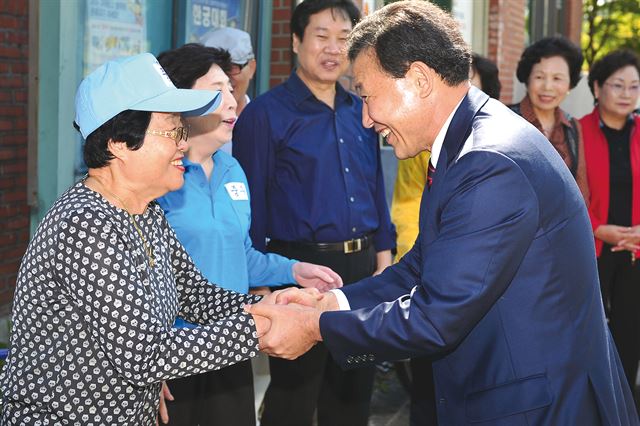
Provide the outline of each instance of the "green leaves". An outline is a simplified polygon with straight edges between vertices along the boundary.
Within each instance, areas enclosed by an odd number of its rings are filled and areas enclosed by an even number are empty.
[[[595,61],[613,50],[624,48],[640,51],[640,0],[584,0],[583,7],[584,17],[583,22],[582,45],[586,67],[590,68]]]

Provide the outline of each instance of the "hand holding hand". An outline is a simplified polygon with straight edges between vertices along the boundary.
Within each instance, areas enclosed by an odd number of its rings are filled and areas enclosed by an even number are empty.
[[[267,333],[261,336],[259,342],[260,350],[272,356],[288,359],[295,359],[309,350],[318,341],[322,340],[319,329],[319,319],[321,312],[315,309],[293,304],[287,305],[274,305],[262,303],[252,305],[245,305],[244,309],[256,318],[266,317],[270,323],[270,328]]]
[[[252,312],[252,316],[256,326],[257,335],[259,339],[267,333],[268,333],[271,327],[271,321],[267,318],[258,314],[253,314]],[[257,304],[263,305],[262,301]],[[246,308],[245,311],[250,312]],[[249,305],[245,305],[245,307]]]
[[[324,266],[303,262],[298,262],[293,265],[293,274],[296,281],[300,286],[307,288],[315,288],[322,292],[330,290],[334,288],[340,288],[343,284],[341,277],[331,269]]]
[[[624,251],[636,252],[636,251],[640,250],[640,236],[635,236],[631,237],[625,238],[619,241],[617,245],[612,247],[611,251],[615,252]]]
[[[309,307],[316,308],[319,302],[323,298],[323,294],[315,288],[310,288],[302,289],[291,287],[277,292],[275,296],[275,304],[284,304],[295,303]]]
[[[633,252],[640,250],[640,226],[628,227],[607,224],[599,226],[594,233],[595,237],[611,245],[612,246],[611,250],[614,252],[624,251],[625,250]]]
[[[278,304],[296,304],[314,308],[322,312],[336,310],[340,310],[338,300],[333,292],[320,293],[314,289],[304,289],[290,288],[285,290],[284,290],[277,295],[276,302]]]
[[[631,236],[636,233],[633,228],[607,224],[605,225],[600,225],[594,232],[595,237],[599,239],[612,246],[617,246],[624,239]]]
[[[626,250],[631,252],[635,252],[640,250],[640,226],[637,225],[627,229],[629,230],[624,233],[624,237],[620,240],[616,246],[612,247],[612,251],[621,251]]]

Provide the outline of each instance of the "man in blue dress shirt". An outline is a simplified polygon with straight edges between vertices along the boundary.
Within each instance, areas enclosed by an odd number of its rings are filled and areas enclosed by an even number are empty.
[[[338,78],[347,70],[348,64],[344,49],[347,37],[359,18],[359,10],[349,0],[306,0],[297,6],[292,16],[293,50],[298,56],[298,66],[285,83],[257,98],[245,108],[234,130],[234,154],[246,172],[251,193],[252,224],[251,231],[254,247],[301,260],[329,266],[342,276],[345,284],[379,273],[391,263],[391,251],[395,246],[395,231],[391,223],[385,198],[379,147],[375,132],[361,125],[362,101],[337,84]],[[270,359],[272,381],[266,393],[262,426],[311,425],[314,412],[317,408],[319,425],[367,425],[374,368],[343,372],[321,344],[313,349],[295,361]]]

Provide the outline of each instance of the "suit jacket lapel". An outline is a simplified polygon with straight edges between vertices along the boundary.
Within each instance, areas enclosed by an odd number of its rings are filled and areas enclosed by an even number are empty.
[[[447,169],[457,157],[472,130],[473,120],[476,115],[489,99],[489,96],[472,86],[467,94],[463,99],[452,120],[447,131],[438,160],[433,178],[433,183],[430,189],[425,186],[420,206],[419,226],[420,234],[426,233],[424,237],[427,241],[431,241],[436,237],[436,233],[432,226],[436,226],[435,221],[436,216],[434,208],[438,197],[438,192],[439,184],[445,177]],[[428,221],[432,221],[432,224],[425,230]]]
[[[457,157],[472,130],[473,119],[489,99],[489,96],[472,86],[462,101],[451,122],[446,134],[441,152],[436,167],[436,172],[434,176],[434,186],[436,181],[436,177],[445,172],[451,164]]]

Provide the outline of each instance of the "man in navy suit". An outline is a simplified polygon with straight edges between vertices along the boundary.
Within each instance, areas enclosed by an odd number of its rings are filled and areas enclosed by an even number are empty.
[[[433,357],[438,422],[442,425],[638,425],[638,416],[605,320],[598,283],[594,246],[587,210],[574,180],[554,148],[536,129],[479,90],[470,88],[468,77],[470,53],[451,17],[427,1],[393,3],[364,19],[351,34],[348,47],[357,89],[363,100],[363,123],[385,137],[399,158],[408,158],[428,149],[435,167],[423,196],[420,217],[420,233],[412,250],[380,275],[322,296],[291,289],[275,296],[280,303],[291,302],[313,306],[256,304],[247,308],[251,313],[271,318],[271,328],[261,339],[261,348],[272,355],[294,358],[320,340],[344,368],[424,355]]]

